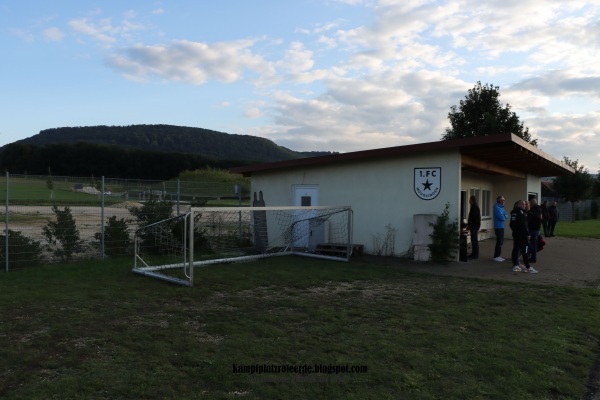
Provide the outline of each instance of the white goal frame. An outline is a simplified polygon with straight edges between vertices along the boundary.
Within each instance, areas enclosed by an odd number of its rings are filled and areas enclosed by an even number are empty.
[[[194,268],[216,264],[249,261],[276,256],[295,255],[337,261],[349,261],[353,251],[353,214],[350,206],[270,206],[266,207],[192,207],[188,213],[139,228],[136,232],[135,239],[134,273],[152,277],[191,287],[194,282]],[[241,254],[241,247],[230,253],[217,254],[212,258],[204,259],[197,254],[195,239],[200,231],[207,242],[216,241],[219,236],[229,238],[239,229],[239,242],[245,241],[251,247],[251,254]],[[150,257],[146,257],[143,250],[143,233],[149,230],[168,232],[161,237],[151,238],[157,243],[170,242],[173,258],[164,263],[152,261]],[[185,232],[181,232],[178,236],[179,243],[173,239],[170,227],[175,223],[183,224]],[[233,218],[234,213],[239,217],[235,224],[230,220],[222,222],[224,216]],[[178,277],[166,272],[178,269]],[[336,225],[330,228],[330,224]]]

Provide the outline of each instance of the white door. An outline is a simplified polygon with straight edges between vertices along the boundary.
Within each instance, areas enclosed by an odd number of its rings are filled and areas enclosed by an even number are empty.
[[[319,187],[316,185],[293,185],[294,195],[294,206],[319,206]],[[293,246],[299,248],[307,248],[309,244],[310,232],[310,226],[307,218],[311,217],[304,212],[298,211],[297,216],[298,222],[294,224],[294,241]]]

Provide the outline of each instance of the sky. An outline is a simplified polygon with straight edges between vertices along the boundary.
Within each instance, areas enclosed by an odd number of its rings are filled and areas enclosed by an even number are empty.
[[[183,0],[174,1],[102,0],[0,0],[0,146],[30,137],[47,128],[106,125],[165,124],[203,128],[227,133],[259,136],[296,151],[326,151],[345,152],[438,141],[449,126],[448,114],[478,82],[499,86],[501,104],[510,106],[544,152],[561,161],[566,156],[596,174],[600,168],[600,0],[474,0],[440,1],[416,0]]]

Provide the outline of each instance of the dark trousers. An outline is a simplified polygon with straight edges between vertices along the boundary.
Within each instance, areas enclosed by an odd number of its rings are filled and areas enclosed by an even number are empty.
[[[513,235],[513,242],[512,257],[513,266],[519,266],[519,256],[522,256],[524,264],[526,268],[530,268],[528,260],[528,250],[529,242],[526,237],[519,237],[521,236],[515,237]]]
[[[499,257],[501,253],[501,249],[503,244],[504,238],[504,228],[495,228],[494,231],[495,231],[496,241],[494,253],[494,258]]]
[[[530,231],[530,233],[531,239],[530,237],[529,247],[530,259],[535,262],[536,261],[537,253],[537,244],[539,239],[540,231],[538,230],[534,230]]]
[[[551,219],[548,224],[548,232],[547,236],[554,236],[554,231],[557,221],[552,221]]]
[[[544,236],[548,236],[549,232],[549,221],[546,219],[545,218],[542,222],[543,229],[544,235]]]
[[[480,229],[474,229],[470,231],[471,243],[472,247],[471,258],[475,258],[479,257],[479,251],[478,234],[478,230]]]

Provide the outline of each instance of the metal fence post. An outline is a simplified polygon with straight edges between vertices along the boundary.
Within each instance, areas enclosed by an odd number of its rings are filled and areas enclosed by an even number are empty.
[[[101,249],[102,259],[106,258],[105,257],[105,217],[104,219],[105,213],[105,206],[104,202],[105,190],[105,178],[106,177],[102,176],[101,205]]]
[[[180,214],[180,179],[177,179],[177,216],[181,215]]]
[[[9,173],[10,172],[6,171],[6,190],[5,213],[5,272],[9,272]]]

